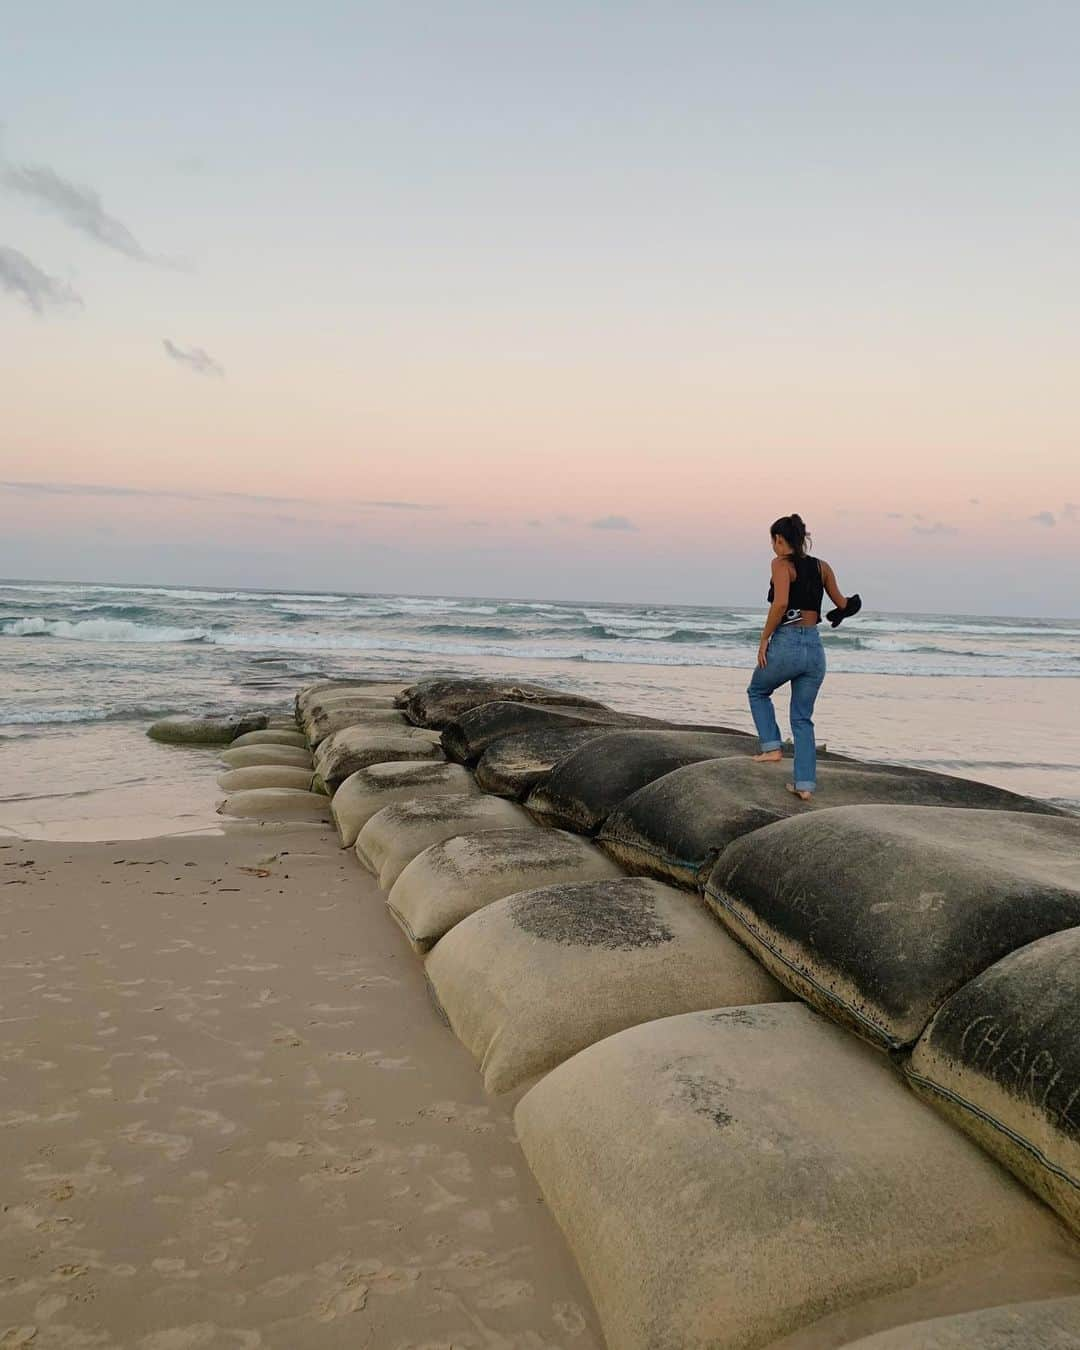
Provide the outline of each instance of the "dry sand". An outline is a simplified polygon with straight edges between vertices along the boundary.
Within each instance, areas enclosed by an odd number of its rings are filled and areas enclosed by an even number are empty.
[[[0,1347],[178,1350],[349,1347],[353,1350],[593,1350],[603,1344],[583,1284],[513,1138],[509,1103],[485,1099],[473,1062],[432,1010],[420,966],[387,914],[373,882],[324,829],[237,826],[224,835],[85,844],[0,839],[0,1149]]]

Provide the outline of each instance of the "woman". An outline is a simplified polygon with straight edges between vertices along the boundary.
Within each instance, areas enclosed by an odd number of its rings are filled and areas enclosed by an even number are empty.
[[[849,601],[840,592],[831,566],[806,554],[810,541],[802,517],[795,514],[777,519],[770,528],[774,557],[769,595],[770,606],[759,644],[756,668],[748,688],[750,708],[761,743],[761,753],[753,758],[760,764],[782,760],[781,737],[772,703],[772,693],[783,684],[791,683],[790,717],[794,742],[794,774],[786,788],[804,801],[810,801],[816,785],[816,749],[814,735],[813,708],[826,671],[825,653],[817,627],[820,621],[822,596],[826,591],[837,607],[829,616],[834,625],[846,616]]]

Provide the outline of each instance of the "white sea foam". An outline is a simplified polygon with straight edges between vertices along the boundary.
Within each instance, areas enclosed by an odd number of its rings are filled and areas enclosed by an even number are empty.
[[[0,633],[13,637],[47,636],[68,640],[110,643],[173,643],[199,641],[208,637],[208,631],[203,629],[142,625],[125,620],[91,619],[78,621],[48,620],[36,616],[6,622],[0,625]]]

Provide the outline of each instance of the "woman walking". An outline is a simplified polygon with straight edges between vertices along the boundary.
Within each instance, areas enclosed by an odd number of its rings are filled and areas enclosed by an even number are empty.
[[[774,558],[768,598],[770,606],[761,637],[755,670],[747,690],[751,712],[760,740],[761,753],[753,758],[760,763],[782,760],[782,741],[772,702],[772,693],[786,682],[791,684],[790,716],[794,745],[794,774],[786,788],[804,801],[810,801],[816,786],[816,752],[813,717],[815,701],[826,672],[825,652],[816,626],[820,623],[822,596],[827,592],[837,608],[828,615],[833,627],[860,608],[859,596],[848,599],[840,592],[831,565],[806,553],[811,542],[801,517],[795,514],[777,519],[770,528]]]

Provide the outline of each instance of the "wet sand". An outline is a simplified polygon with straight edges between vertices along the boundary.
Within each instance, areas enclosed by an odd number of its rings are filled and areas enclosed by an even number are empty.
[[[472,1060],[434,1013],[419,965],[389,917],[374,883],[326,830],[240,827],[221,835],[85,844],[0,839],[0,1150],[4,1160],[0,1218],[0,1345],[70,1350],[191,1350],[350,1347],[354,1350],[597,1350],[603,1343],[578,1272],[513,1139],[510,1101],[486,1099]]]

